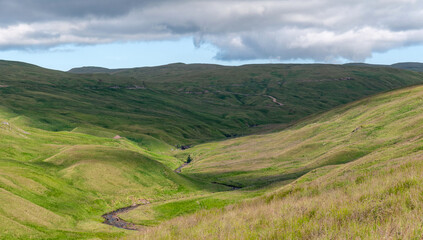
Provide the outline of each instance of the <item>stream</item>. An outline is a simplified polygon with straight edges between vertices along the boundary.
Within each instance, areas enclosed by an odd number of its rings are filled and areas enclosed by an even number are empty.
[[[103,215],[101,216],[106,220],[102,223],[109,225],[128,230],[133,230],[138,231],[145,227],[144,226],[131,223],[124,220],[123,220],[117,216],[119,214],[128,212],[137,208],[142,205],[146,205],[144,204],[136,204],[138,205],[133,205],[115,210],[115,211],[110,212]]]
[[[137,231],[139,231],[146,227],[145,226],[139,225],[134,224],[126,221],[118,217],[119,214],[125,213],[133,210],[137,208],[142,205],[146,205],[151,203],[147,201],[146,203],[140,204],[135,204],[127,207],[121,208],[103,215],[101,216],[105,219],[103,223],[109,225],[123,229]],[[214,184],[221,185],[223,186],[230,187],[231,191],[241,189],[242,187],[237,186],[223,183],[213,182],[211,183]],[[174,170],[175,173],[181,173],[183,167],[187,166],[190,163],[186,162],[181,165],[181,166]]]

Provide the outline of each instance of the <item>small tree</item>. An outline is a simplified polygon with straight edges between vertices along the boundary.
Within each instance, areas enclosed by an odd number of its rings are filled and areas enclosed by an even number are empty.
[[[187,159],[187,163],[188,163],[192,162],[192,159],[190,155],[188,155]]]

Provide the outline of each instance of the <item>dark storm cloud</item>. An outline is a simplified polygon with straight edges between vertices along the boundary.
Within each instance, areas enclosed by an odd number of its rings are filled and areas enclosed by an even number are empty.
[[[206,43],[212,44],[220,50],[216,58],[227,60],[238,59],[279,59],[283,60],[301,58],[322,61],[333,61],[342,58],[359,61],[369,57],[375,52],[381,52],[399,47],[423,43],[423,2],[415,0],[305,0],[301,1],[293,0],[266,1],[248,0],[219,0],[215,1],[189,0],[158,0],[154,1],[112,0],[75,0],[71,1],[57,0],[0,0],[0,49],[9,49],[46,48],[63,44],[98,44],[119,41],[136,41],[174,39],[193,36],[196,46]]]
[[[30,22],[56,20],[81,18],[90,17],[115,17],[127,14],[134,8],[143,8],[160,4],[161,0],[150,1],[146,0],[78,0],[0,0],[0,23],[4,25],[5,23]]]

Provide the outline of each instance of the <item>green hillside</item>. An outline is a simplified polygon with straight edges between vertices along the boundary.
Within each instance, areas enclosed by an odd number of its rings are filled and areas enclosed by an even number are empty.
[[[71,132],[52,132],[29,127],[25,123],[27,119],[0,111],[0,199],[1,239],[26,239],[30,238],[49,239],[77,239],[93,237],[107,238],[121,236],[123,232],[102,224],[101,215],[118,208],[130,205],[140,199],[147,199],[152,202],[178,197],[202,194],[218,190],[218,186],[191,181],[173,172],[174,167],[180,165],[180,161],[174,158],[155,154],[141,148],[126,139],[116,139]]]
[[[330,65],[250,65],[235,67],[195,64],[190,65],[178,64],[147,68],[124,69],[111,73],[91,73],[77,74],[50,70],[19,62],[0,61],[0,239],[114,239],[122,237],[155,239],[155,237],[196,239],[202,236],[239,236],[225,231],[231,231],[245,238],[280,238],[273,230],[295,229],[298,213],[289,220],[267,218],[275,215],[257,213],[257,222],[246,218],[239,211],[259,211],[263,209],[281,213],[269,207],[294,198],[310,201],[309,197],[335,189],[342,191],[374,177],[376,182],[386,180],[377,178],[379,171],[391,168],[390,161],[403,156],[413,162],[419,150],[419,117],[421,86],[384,94],[351,103],[355,100],[394,89],[423,83],[423,73],[387,68],[376,68]],[[102,215],[118,209],[141,204],[138,208],[119,214],[120,220],[134,224],[143,230],[141,234],[103,224]],[[354,179],[367,170],[349,168],[354,164],[362,162],[372,170],[371,158],[383,155],[372,176],[370,172],[361,180]],[[293,237],[333,236],[323,231],[322,235],[314,235],[313,229],[301,229],[300,234]],[[333,175],[346,170],[353,182],[342,182],[343,176]],[[189,159],[193,160],[179,174],[175,170]],[[330,187],[319,189],[314,195],[313,184]],[[323,112],[346,103],[350,104],[327,113]],[[196,145],[187,150],[176,149],[188,145]],[[251,220],[259,230],[247,226]],[[328,222],[326,228],[339,229]],[[237,222],[232,214],[241,214]],[[355,212],[353,203],[348,211]],[[369,196],[375,193],[369,188]],[[399,217],[406,216],[399,211]]]
[[[217,210],[203,211],[190,216],[177,218],[139,235],[139,239],[191,239],[199,238],[206,239],[224,238],[229,239],[402,239],[418,239],[422,237],[423,190],[422,159],[423,87],[419,86],[383,94],[340,107],[302,122],[278,133],[246,137],[201,145],[189,150],[194,160],[183,172],[198,177],[245,185],[264,185],[266,181],[285,180],[286,185],[275,191],[251,201]],[[131,217],[136,220],[133,213]]]
[[[22,63],[2,61],[0,65],[0,99],[1,105],[14,113],[28,117],[32,126],[46,130],[58,131],[71,130],[76,128],[101,130],[106,129],[138,143],[151,150],[166,151],[177,145],[188,145],[235,136],[256,133],[275,128],[281,128],[308,115],[328,110],[333,107],[353,101],[369,95],[401,87],[417,84],[423,82],[423,74],[415,72],[381,68],[374,69],[333,65],[249,65],[238,67],[194,64],[190,65],[178,64],[156,67],[131,69],[111,74],[74,74],[49,70]]]

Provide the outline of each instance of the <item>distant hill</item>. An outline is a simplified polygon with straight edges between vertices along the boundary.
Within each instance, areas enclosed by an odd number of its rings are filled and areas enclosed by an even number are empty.
[[[134,141],[149,149],[168,149],[174,146],[184,146],[214,140],[262,132],[285,127],[300,119],[370,95],[412,85],[423,83],[423,74],[414,72],[382,67],[371,68],[351,66],[316,64],[263,64],[239,66],[235,67],[205,64],[183,64],[179,63],[162,66],[114,70],[113,74],[100,73],[92,74],[74,74],[46,69],[23,63],[0,61],[1,80],[0,97],[1,107],[29,118],[33,126],[48,130],[60,131],[73,129],[77,127],[89,129],[93,126],[116,130],[116,134]],[[98,71],[108,70],[94,68]],[[93,68],[84,68],[88,71]]]
[[[175,63],[171,63],[173,64],[161,65],[163,66],[147,67],[125,68],[112,69],[100,67],[90,66],[86,66],[82,67],[74,68],[68,71],[69,73],[82,74],[92,74],[103,73],[114,74],[120,72],[126,72],[124,73],[133,72],[139,72],[144,71],[151,72],[151,71],[155,72],[159,69],[174,70],[178,70],[178,69],[186,71],[187,70],[202,70],[214,68],[220,68],[225,66],[210,64],[193,64]]]
[[[405,62],[401,63],[398,63],[390,65],[379,65],[375,64],[357,63],[348,63],[343,65],[349,66],[353,66],[370,67],[389,67],[399,69],[410,70],[412,71],[423,72],[423,63],[413,62]]]
[[[107,73],[111,74],[125,69],[111,69],[100,67],[88,66],[84,66],[86,67],[74,68],[73,68],[67,72],[71,73],[80,74],[103,73]]]
[[[423,72],[423,63],[413,62],[406,62],[402,63],[397,63],[390,66],[396,68],[401,69],[410,70],[414,71]]]
[[[120,72],[134,72],[141,71],[145,69],[159,68],[157,67],[145,67],[133,68],[111,69],[101,67],[89,66],[84,66],[86,67],[73,68],[67,72],[70,72],[68,73],[85,74],[106,73],[110,74],[114,74]],[[345,66],[368,67],[390,67],[398,69],[410,70],[412,71],[423,72],[423,63],[415,62],[403,62],[401,63],[397,63],[390,65],[375,64],[359,63],[349,63],[343,65]],[[209,67],[214,66],[218,69],[219,65],[207,64],[193,64],[173,63],[175,64],[164,65],[159,67],[170,69],[171,68],[176,69],[184,66],[185,70],[188,67],[193,67],[197,69],[201,66],[208,68]]]

